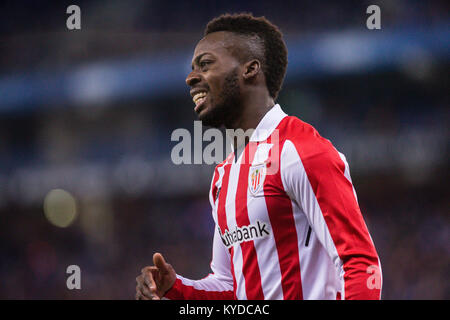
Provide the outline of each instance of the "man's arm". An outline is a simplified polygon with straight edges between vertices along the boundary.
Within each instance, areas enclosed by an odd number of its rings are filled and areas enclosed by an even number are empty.
[[[223,244],[217,227],[215,229],[213,244],[211,267],[212,272],[206,277],[200,280],[191,280],[176,274],[171,265],[166,263],[160,254],[155,254],[154,259],[155,266],[143,268],[141,275],[136,278],[138,284],[136,288],[136,299],[159,299],[163,297],[174,300],[205,300],[209,299],[220,300],[231,300],[235,299],[234,292],[234,283],[233,276],[231,272],[231,265],[230,254]],[[209,196],[212,212],[214,212],[216,195],[218,189],[216,184],[220,176],[218,168],[222,166],[224,162],[216,167],[212,178]]]
[[[172,267],[163,260],[162,256],[156,257],[160,254],[155,254],[154,261],[155,266],[143,268],[141,276],[136,279],[138,283],[136,290],[136,299],[140,299],[157,300],[163,297],[174,300],[230,300],[234,299],[233,286],[233,278],[231,274],[231,267],[229,254],[221,241],[217,229],[214,235],[213,250],[213,255],[211,265],[212,272],[206,277],[200,280],[191,280],[176,274]]]
[[[380,299],[381,291],[381,273],[379,259],[371,238],[362,216],[351,180],[347,163],[344,156],[339,154],[329,141],[319,136],[311,126],[288,137],[293,137],[284,143],[280,161],[282,181],[289,196],[301,206],[319,240],[327,251],[338,271],[341,277],[342,289],[341,295],[343,299]],[[380,277],[372,282],[371,277]]]
[[[179,275],[176,276],[177,278],[173,286],[164,296],[169,299],[180,300],[230,300],[234,299],[233,288],[233,278],[231,272],[230,256],[223,244],[218,233],[217,228],[215,228],[213,247],[213,255],[211,263],[211,268],[212,272],[206,277],[200,280],[193,280],[187,279]]]

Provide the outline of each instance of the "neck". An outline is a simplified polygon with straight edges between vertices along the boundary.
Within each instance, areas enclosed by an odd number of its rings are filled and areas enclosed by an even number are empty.
[[[244,147],[249,143],[250,137],[244,134],[250,129],[255,129],[266,114],[275,104],[273,99],[266,93],[266,95],[260,94],[251,95],[246,99],[244,99],[242,106],[243,111],[240,117],[227,129],[231,129],[235,130],[242,129],[245,137],[234,137],[233,142],[235,152],[235,156],[236,160],[238,156],[242,151]]]
[[[261,93],[249,95],[243,99],[242,108],[242,112],[241,116],[232,123],[228,129],[242,129],[244,132],[249,129],[255,129],[259,123],[265,115],[275,104],[273,98],[269,96],[266,91],[265,94],[261,94]]]

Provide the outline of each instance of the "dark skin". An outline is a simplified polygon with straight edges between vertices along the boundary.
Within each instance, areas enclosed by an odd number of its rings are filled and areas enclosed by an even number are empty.
[[[136,279],[137,283],[136,290],[136,300],[160,300],[164,295],[173,285],[176,279],[176,272],[170,264],[166,263],[163,257],[160,253],[155,253],[153,256],[153,260],[154,266],[148,266],[142,269],[140,275]]]
[[[191,87],[191,92],[199,89],[203,89],[209,86],[208,97],[200,110],[196,110],[201,121],[204,112],[205,114],[216,107],[210,100],[220,104],[220,91],[224,84],[223,82],[226,76],[233,70],[237,69],[240,95],[238,103],[239,107],[242,111],[241,115],[226,127],[228,129],[236,129],[240,128],[244,130],[255,128],[262,118],[274,104],[274,99],[270,96],[265,83],[265,77],[261,67],[261,63],[258,59],[253,59],[243,62],[244,57],[239,54],[247,48],[245,40],[229,32],[222,31],[210,34],[204,37],[198,44],[195,49],[192,64],[193,69],[186,79],[186,84]]]
[[[209,34],[199,41],[195,49],[192,64],[192,72],[186,77],[186,83],[191,89],[191,96],[200,91],[206,91],[207,95],[203,103],[195,108],[200,120],[204,119],[214,114],[214,110],[221,105],[227,108],[238,108],[234,116],[228,119],[227,123],[221,119],[216,119],[215,123],[220,126],[224,125],[228,129],[255,129],[258,124],[264,116],[274,105],[274,101],[268,91],[265,81],[265,77],[261,67],[261,62],[257,59],[246,59],[244,55],[249,46],[244,39],[229,32],[222,31]],[[137,277],[136,300],[160,300],[176,281],[176,273],[172,266],[166,262],[160,253],[155,253],[153,257],[154,266],[147,266],[141,270],[141,274]],[[237,87],[234,91],[235,95],[233,100],[227,99],[226,92],[222,89],[227,86],[227,76],[236,73]],[[233,101],[233,105],[227,105],[228,101]]]

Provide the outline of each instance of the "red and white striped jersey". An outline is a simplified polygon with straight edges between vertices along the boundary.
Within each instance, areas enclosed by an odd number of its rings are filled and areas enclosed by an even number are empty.
[[[379,259],[360,210],[345,157],[334,148],[330,141],[321,137],[313,127],[295,117],[287,116],[279,105],[275,105],[260,122],[242,153],[237,157],[232,153],[216,167],[211,186],[210,197],[213,218],[216,224],[211,265],[212,273],[205,278],[194,281],[178,275],[175,283],[164,297],[172,299],[381,299],[381,272]]]

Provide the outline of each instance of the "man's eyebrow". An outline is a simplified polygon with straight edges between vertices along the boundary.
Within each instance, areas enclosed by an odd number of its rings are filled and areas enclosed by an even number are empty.
[[[191,65],[192,71],[194,68],[194,64],[199,64],[199,60],[202,59],[200,58],[207,54],[209,54],[209,52],[204,52],[206,53],[203,53],[199,55],[194,59],[192,64]]]

